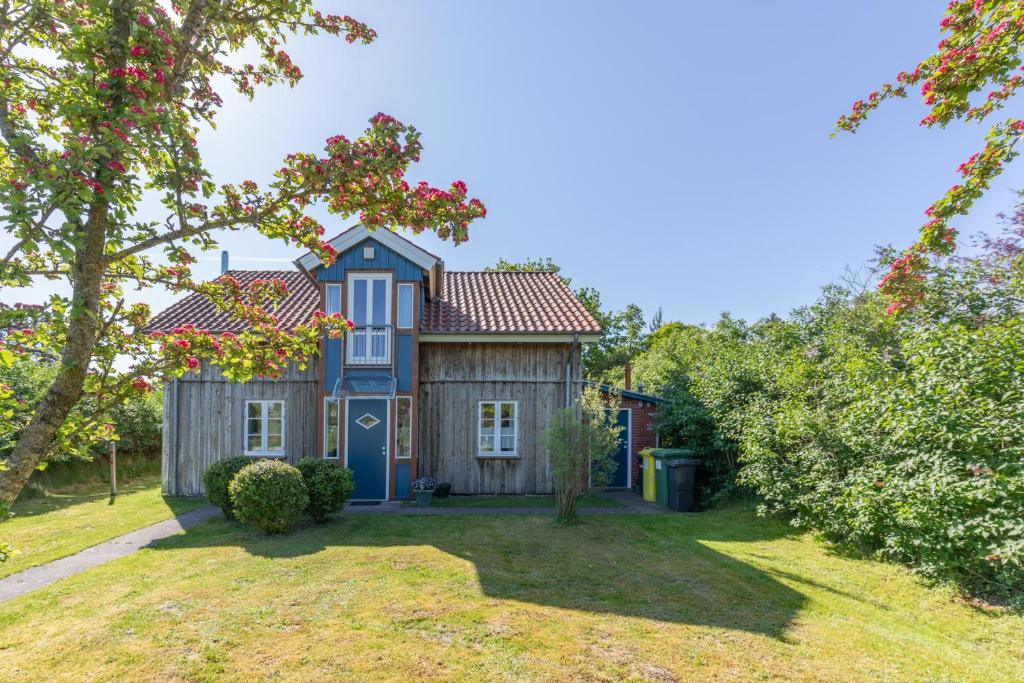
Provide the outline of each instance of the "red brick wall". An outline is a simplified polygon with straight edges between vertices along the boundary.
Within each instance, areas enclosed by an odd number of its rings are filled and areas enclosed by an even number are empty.
[[[631,482],[635,487],[641,484],[641,467],[640,452],[647,448],[651,448],[657,445],[654,425],[658,404],[621,397],[621,409],[631,409]]]

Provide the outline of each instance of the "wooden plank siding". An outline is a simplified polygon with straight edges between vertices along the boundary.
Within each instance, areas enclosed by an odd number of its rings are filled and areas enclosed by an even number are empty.
[[[304,456],[315,456],[320,452],[317,441],[318,385],[316,374],[317,360],[313,358],[301,372],[295,365],[290,366],[285,376],[278,380],[255,379],[245,383],[232,383],[225,379],[218,368],[203,364],[198,373],[188,373],[177,380],[177,388],[170,382],[164,388],[164,421],[162,459],[162,490],[165,494],[197,496],[205,493],[201,478],[210,464],[226,457],[244,454],[244,413],[246,400],[285,400],[284,460],[293,464]],[[173,405],[177,393],[177,406]]]
[[[554,412],[565,406],[566,359],[571,345],[550,343],[425,343],[419,345],[419,364],[418,417],[419,475],[451,483],[453,492],[459,494],[542,494],[552,492],[550,460],[542,444],[542,434]],[[484,400],[518,400],[518,440],[516,457],[477,457],[478,402]],[[577,346],[573,382],[574,390],[578,391],[579,359]]]

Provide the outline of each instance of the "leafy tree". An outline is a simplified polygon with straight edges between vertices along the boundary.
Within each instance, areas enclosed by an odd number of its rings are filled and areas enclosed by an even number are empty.
[[[618,411],[618,401],[607,401],[601,392],[595,388],[589,387],[584,389],[577,405],[564,408],[553,415],[543,435],[544,444],[551,459],[552,477],[555,492],[557,520],[563,523],[577,522],[577,501],[589,488],[605,486],[614,473],[616,464],[611,456],[617,451],[621,428],[614,417]]]
[[[887,315],[885,297],[875,292],[828,285],[818,300],[789,314],[748,324],[725,316],[713,327],[665,326],[635,363],[637,378],[669,385],[670,404],[661,412],[665,441],[703,448],[715,472],[733,456],[735,481],[759,493],[767,510],[786,512],[797,526],[812,529],[834,543],[904,563],[928,578],[951,582],[963,590],[1024,604],[1024,425],[1019,418],[1024,409],[1024,213],[1013,213],[1000,236],[979,238],[980,253],[929,260],[919,303],[899,316]],[[730,479],[725,477],[711,486],[729,492]]]
[[[357,216],[368,228],[428,230],[459,243],[467,239],[469,223],[486,212],[460,180],[443,189],[407,183],[403,174],[422,152],[417,130],[382,113],[372,117],[365,133],[356,139],[333,134],[320,152],[299,151],[285,157],[272,182],[262,187],[252,180],[217,184],[205,164],[196,139],[202,125],[212,126],[223,102],[215,87],[226,82],[251,99],[257,85],[295,84],[303,73],[281,46],[291,34],[327,34],[369,44],[376,32],[350,17],[320,13],[307,0],[224,3],[196,0],[170,5],[152,0],[13,1],[6,3],[0,25],[0,194],[3,228],[13,245],[0,256],[0,287],[28,288],[41,276],[57,280],[67,289],[39,307],[0,307],[0,363],[26,357],[57,363],[59,369],[0,471],[0,507],[12,502],[33,470],[60,444],[75,440],[85,443],[108,437],[106,414],[133,392],[149,391],[154,378],[178,375],[208,359],[234,381],[280,373],[290,362],[305,363],[326,331],[338,335],[348,322],[319,316],[289,332],[279,329],[271,308],[286,292],[283,281],[258,281],[244,288],[230,277],[199,284],[190,277],[195,250],[214,250],[217,230],[255,229],[266,236],[309,249],[329,264],[335,257],[310,209],[318,205],[341,217]],[[128,303],[124,290],[159,285],[176,293],[197,292],[250,325],[246,333],[215,338],[189,326],[146,334],[149,306]],[[145,220],[139,209],[152,196],[166,212],[162,220]],[[231,64],[229,58],[250,45],[259,54],[253,63]],[[0,416],[17,400],[10,390],[0,386]],[[119,372],[115,359],[130,357],[130,369]],[[91,399],[89,411],[74,412],[85,396]],[[4,419],[0,431],[13,431]]]
[[[652,334],[658,331],[664,325],[663,316],[663,310],[660,305],[652,317],[647,330]]]
[[[594,317],[602,328],[602,334],[598,342],[586,345],[583,351],[583,366],[584,376],[590,380],[613,384],[622,384],[624,365],[645,348],[647,343],[647,325],[641,308],[634,304],[629,304],[622,311],[606,310],[601,307],[600,293],[596,289],[584,287],[576,292],[582,303]]]
[[[936,51],[924,59],[911,71],[899,72],[895,84],[887,83],[864,99],[854,102],[851,113],[839,118],[835,131],[855,132],[869,114],[887,99],[907,97],[911,87],[918,87],[929,111],[919,124],[928,127],[943,127],[955,120],[983,122],[1002,109],[1024,82],[1024,4],[1014,0],[952,0],[938,26],[943,36]],[[926,210],[928,221],[922,226],[918,242],[891,262],[889,273],[881,280],[880,289],[890,298],[889,313],[915,305],[926,294],[923,271],[928,267],[928,254],[947,255],[953,253],[956,231],[949,222],[957,216],[964,215],[1018,153],[1017,145],[1024,132],[1024,120],[1008,117],[990,126],[984,147],[960,165],[958,171],[962,179]]]
[[[549,256],[544,259],[528,259],[522,262],[515,262],[500,258],[494,266],[485,267],[485,272],[547,272],[561,274],[561,267],[554,263]],[[571,280],[565,276],[561,276],[566,285],[571,285]]]
[[[21,432],[31,420],[36,407],[57,376],[60,367],[54,362],[35,362],[30,358],[22,356],[8,366],[0,365],[0,384],[5,385],[16,400],[11,402],[10,412],[3,416],[4,429],[0,429],[0,464],[4,461],[14,449]],[[112,406],[107,416],[113,430],[108,433],[110,439],[118,441],[119,454],[149,456],[160,453],[162,409],[160,395],[156,392],[131,392],[122,403]],[[68,434],[69,438],[53,446],[55,451],[48,461],[64,461],[77,458],[89,459],[101,451],[106,453],[106,442],[98,443],[76,439],[73,434]],[[78,419],[92,412],[91,397],[86,396],[72,410],[72,419]]]

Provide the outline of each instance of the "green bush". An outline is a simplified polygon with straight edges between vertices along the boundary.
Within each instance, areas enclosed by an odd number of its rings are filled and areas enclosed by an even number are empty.
[[[236,456],[217,461],[210,466],[205,473],[203,479],[208,499],[213,504],[221,508],[225,515],[230,519],[235,519],[232,500],[229,490],[229,485],[239,471],[253,462],[252,458],[244,456]]]
[[[260,460],[241,469],[230,483],[229,488],[234,513],[239,520],[252,525],[269,534],[282,533],[303,514],[309,503],[309,495],[301,473],[297,468],[277,460]]]
[[[304,458],[298,462],[297,467],[308,490],[309,501],[306,511],[317,522],[324,522],[328,515],[341,510],[353,491],[354,487],[352,472],[347,468],[319,458]]]
[[[118,456],[127,455],[158,457],[161,449],[162,421],[162,391],[158,390],[144,394],[134,393],[124,403],[116,406],[110,412],[110,420],[114,425],[119,438],[117,446]]]
[[[998,239],[983,238],[978,253],[931,262],[918,304],[896,316],[886,314],[887,301],[869,288],[826,287],[820,299],[782,318],[775,316],[750,324],[724,316],[714,327],[677,326],[663,332],[634,363],[638,380],[661,387],[670,404],[658,411],[662,442],[694,448],[715,465],[711,483],[724,493],[732,480],[757,492],[767,510],[786,513],[795,526],[813,530],[838,546],[905,564],[929,579],[948,582],[967,593],[1024,606],[1024,386],[1024,202],[1010,231]]]

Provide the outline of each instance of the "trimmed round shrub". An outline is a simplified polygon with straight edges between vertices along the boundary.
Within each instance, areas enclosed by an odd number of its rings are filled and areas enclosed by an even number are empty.
[[[234,456],[215,462],[206,471],[203,478],[208,500],[213,504],[221,508],[226,517],[230,519],[235,519],[231,497],[229,491],[229,485],[239,471],[253,462],[252,458],[243,456]]]
[[[238,472],[229,486],[234,512],[238,519],[269,534],[282,533],[304,512],[309,502],[309,496],[301,474],[295,467],[276,460],[262,460],[248,465]]]
[[[319,458],[304,458],[298,462],[297,467],[301,474],[308,492],[309,502],[306,511],[317,522],[324,522],[328,515],[341,510],[345,503],[352,494],[354,487],[352,470]]]

